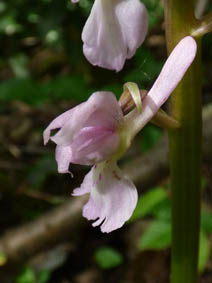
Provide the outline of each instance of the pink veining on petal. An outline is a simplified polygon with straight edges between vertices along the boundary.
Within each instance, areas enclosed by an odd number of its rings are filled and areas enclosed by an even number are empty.
[[[93,165],[93,164],[109,157],[114,154],[117,149],[120,142],[120,137],[116,130],[117,129],[112,129],[105,127],[97,126],[95,127],[86,127],[79,131],[78,135],[74,139],[71,146],[73,152],[72,163],[80,164],[85,165]]]
[[[74,137],[79,131],[79,130],[85,126],[92,126],[98,122],[99,125],[107,126],[108,125],[115,127],[120,123],[122,123],[123,117],[120,107],[113,93],[107,92],[101,91],[103,92],[97,92],[92,94],[88,101],[83,103],[79,105],[73,109],[75,115],[72,115],[71,119],[67,119],[65,123],[59,132],[51,138],[56,144],[61,145],[67,145],[72,143]]]

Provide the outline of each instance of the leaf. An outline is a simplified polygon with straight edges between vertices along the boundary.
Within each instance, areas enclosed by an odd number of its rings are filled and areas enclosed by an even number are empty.
[[[161,18],[163,18],[163,8],[161,2],[162,1],[154,0],[144,0],[142,1],[146,7],[148,11],[149,19],[149,27],[152,28],[156,26]]]
[[[48,270],[40,270],[37,275],[37,283],[47,283],[49,281],[50,277],[50,271]]]
[[[28,268],[28,267],[24,269],[21,273],[16,280],[16,283],[35,283],[36,281],[34,272],[32,268]]]
[[[87,100],[91,94],[92,94],[93,90],[88,88],[83,77],[82,77],[78,75],[74,75],[70,76],[59,76],[55,79],[49,82],[48,86],[48,90],[52,95],[53,98],[60,99],[72,99],[80,102],[83,101]]]
[[[34,106],[37,106],[43,103],[47,100],[46,94],[42,85],[37,84],[36,82],[30,79],[22,79],[12,78],[1,83],[0,86],[0,101],[5,101],[20,100],[25,102]]]
[[[140,197],[139,197],[137,205],[132,216],[130,220],[130,222],[135,221],[135,220],[143,217],[151,213],[154,207],[165,199],[167,198],[166,194],[163,188],[159,187],[157,187],[147,192]]]
[[[2,252],[0,252],[0,266],[3,266],[7,261],[7,256]]]
[[[20,54],[17,54],[13,57],[9,59],[9,63],[11,67],[16,78],[21,79],[25,79],[29,77],[29,72],[27,68],[28,61],[28,57],[24,54],[22,53],[18,53]]]
[[[171,221],[171,203],[169,198],[168,197],[162,201],[154,207],[152,211],[152,215],[156,217],[158,219],[165,221]]]
[[[205,268],[209,259],[210,255],[210,243],[209,239],[204,231],[201,230],[200,233],[200,238],[199,253],[198,268],[199,272],[205,271],[204,270]]]
[[[156,249],[157,250],[166,248],[170,246],[171,244],[171,226],[170,222],[160,221],[162,220],[156,220],[148,227],[142,235],[139,242],[138,247],[141,250],[152,250]]]
[[[121,254],[116,250],[112,248],[108,247],[102,247],[96,251],[95,255],[95,259],[100,268],[104,269],[108,269],[119,266],[123,262],[123,258]]]
[[[202,176],[201,181],[202,190],[204,191],[206,188],[207,184],[207,180],[205,176]]]
[[[142,152],[145,152],[152,148],[159,140],[162,134],[162,130],[159,128],[153,125],[148,124],[142,131],[140,141],[141,145],[140,147]]]
[[[212,214],[204,211],[202,211],[201,216],[201,227],[203,231],[204,229],[204,232],[208,233],[212,233]]]
[[[124,81],[133,81],[138,84],[142,88],[149,87],[150,83],[153,83],[154,80],[158,75],[162,67],[164,62],[160,61],[162,60],[156,59],[154,58],[154,54],[147,48],[143,45],[142,48],[138,49],[136,53],[136,55],[134,59],[136,64],[136,66],[132,71],[128,72],[124,78]]]
[[[41,187],[45,180],[48,175],[52,174],[57,173],[57,167],[54,156],[53,154],[46,154],[41,157],[34,163],[32,167],[29,168],[27,174],[27,178],[32,187],[36,189],[42,188]]]

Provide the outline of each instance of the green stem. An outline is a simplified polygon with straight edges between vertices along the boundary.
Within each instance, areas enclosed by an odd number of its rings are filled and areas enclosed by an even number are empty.
[[[201,177],[201,138],[202,134],[201,99],[201,43],[199,38],[197,43],[198,47],[198,52],[194,62],[187,72],[183,79],[172,95],[171,102],[171,111],[172,115],[181,125],[179,129],[174,129],[169,131],[171,178],[172,196],[172,248],[171,283],[197,283],[198,248],[200,223],[200,199]],[[191,34],[193,27],[197,25],[197,21],[194,16],[194,6],[195,0],[166,0],[166,5],[165,9],[166,15],[166,24],[167,46],[169,54],[173,48],[179,41],[183,37]]]

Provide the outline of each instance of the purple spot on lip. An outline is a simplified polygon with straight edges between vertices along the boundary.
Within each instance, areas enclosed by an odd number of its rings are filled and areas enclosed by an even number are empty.
[[[95,164],[94,167],[95,170],[97,168],[97,164]]]
[[[102,178],[102,174],[100,172],[99,176],[99,180],[100,182]]]

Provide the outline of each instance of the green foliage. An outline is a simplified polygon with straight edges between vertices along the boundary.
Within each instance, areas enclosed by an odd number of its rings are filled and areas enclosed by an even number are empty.
[[[212,233],[212,214],[205,211],[202,211],[201,216],[201,226],[204,231],[209,234]]]
[[[71,99],[80,102],[87,100],[94,90],[88,88],[88,87],[82,77],[78,75],[74,75],[72,76],[60,76],[46,84],[46,87],[48,90],[49,97],[56,99]]]
[[[12,79],[5,81],[0,84],[0,101],[7,101],[18,100],[23,101],[29,104],[36,106],[42,103],[46,100],[45,94],[43,91],[42,87],[41,87],[34,81],[30,79],[22,79],[24,80],[16,79]]]
[[[152,211],[152,215],[156,218],[165,221],[171,221],[171,204],[170,200],[166,195],[166,199],[163,200],[154,207],[153,207]]]
[[[50,272],[47,270],[40,270],[37,275],[37,282],[35,283],[47,283],[49,281],[50,277]]]
[[[95,259],[99,267],[103,269],[108,269],[119,266],[123,262],[123,258],[121,254],[116,250],[110,247],[100,247],[95,253]]]
[[[3,266],[7,261],[7,256],[2,252],[0,252],[0,266]]]
[[[35,80],[29,79],[12,79],[5,81],[0,84],[0,101],[7,101],[17,100],[22,101],[35,107],[40,105],[50,100],[55,100],[68,99],[80,102],[87,100],[93,90],[88,88],[84,81],[82,77],[76,75],[71,77],[65,76],[60,76],[56,78],[45,83],[39,84]]]
[[[163,10],[162,1],[154,0],[142,0],[143,3],[146,7],[148,11],[149,19],[149,24],[150,28],[156,26],[163,17]]]
[[[152,148],[159,140],[162,134],[162,130],[160,128],[150,124],[147,125],[147,126],[142,129],[140,141],[140,148],[142,152],[145,152]]]
[[[210,248],[210,241],[206,233],[202,230],[201,229],[200,233],[199,254],[198,268],[199,272],[202,272],[205,268],[210,256],[211,249]]]
[[[33,269],[27,267],[27,268],[24,269],[17,278],[16,283],[35,283],[36,277],[35,279],[35,275]]]
[[[18,276],[16,280],[16,283],[47,283],[49,281],[50,277],[50,272],[47,270],[40,270],[40,271],[35,273],[33,269],[29,267],[26,267]]]
[[[171,226],[170,222],[163,221],[159,220],[154,220],[150,225],[145,231],[140,239],[138,246],[140,247],[138,248],[142,250],[153,249],[163,249],[169,247],[171,243]]]
[[[144,218],[146,216],[153,216],[152,220],[145,230],[142,234],[138,243],[138,250],[158,250],[166,248],[171,245],[171,203],[167,193],[166,193],[164,188],[160,187],[155,188],[146,192],[139,198],[137,206],[129,222]],[[211,252],[210,241],[208,235],[212,233],[212,213],[207,212],[203,210],[201,214],[201,230],[200,235],[199,258],[199,272],[202,272],[205,268],[209,259],[210,253]],[[206,184],[205,178],[203,177],[202,187],[204,188]]]
[[[145,193],[140,197],[139,197],[137,205],[130,220],[130,222],[134,221],[147,215],[152,213],[153,208],[163,201],[167,197],[164,189],[160,187],[157,187]]]
[[[19,54],[17,54],[13,57],[9,59],[9,63],[11,67],[16,78],[21,79],[25,79],[29,77],[29,73],[27,63],[28,65],[28,58],[25,54],[21,53]]]
[[[128,72],[126,76],[124,78],[125,81],[133,81],[139,84],[140,88],[145,88],[143,87],[149,86],[150,82],[152,83],[153,81],[158,75],[162,67],[163,63],[164,62],[160,60],[162,59],[158,59],[154,58],[153,53],[148,49],[144,46],[141,47],[143,48],[139,48],[136,53],[135,59],[136,65],[133,71]]]
[[[202,176],[201,183],[202,190],[204,191],[207,185],[207,180],[205,176]]]
[[[110,84],[105,86],[100,90],[106,91],[110,91],[114,93],[116,96],[118,100],[120,96],[123,91],[123,86],[120,84]]]
[[[48,155],[45,155],[38,160],[28,171],[27,178],[30,184],[35,188],[40,188],[48,175],[51,174],[57,173],[57,168],[54,155],[52,154]]]

